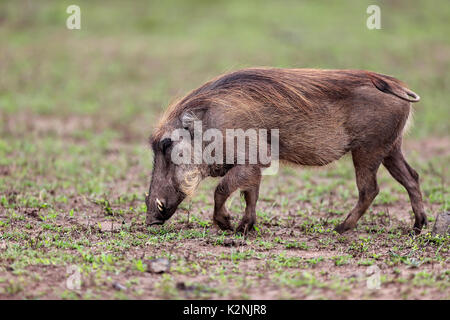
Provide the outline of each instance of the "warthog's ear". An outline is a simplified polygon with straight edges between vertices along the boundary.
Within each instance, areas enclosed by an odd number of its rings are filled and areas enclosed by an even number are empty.
[[[180,118],[183,128],[187,130],[193,134],[194,128],[194,121],[198,121],[202,122],[203,120],[204,115],[206,111],[206,108],[197,108],[199,109],[185,111],[180,117]]]

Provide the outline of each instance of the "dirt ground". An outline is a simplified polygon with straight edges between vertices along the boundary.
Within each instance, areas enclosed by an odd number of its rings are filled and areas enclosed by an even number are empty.
[[[410,235],[413,217],[406,192],[392,179],[383,167],[379,173],[380,193],[372,207],[360,221],[356,230],[340,235],[333,232],[333,227],[341,221],[356,202],[357,197],[350,157],[346,157],[323,169],[284,167],[277,176],[264,177],[257,209],[258,220],[256,231],[245,237],[221,232],[211,225],[214,179],[206,180],[192,199],[185,201],[172,219],[163,226],[147,228],[144,223],[145,215],[144,193],[148,187],[151,160],[149,148],[130,132],[101,142],[79,134],[84,130],[103,130],[103,125],[84,118],[62,119],[43,116],[31,119],[26,116],[4,119],[4,134],[13,147],[20,139],[20,127],[30,129],[29,142],[20,149],[4,147],[7,160],[0,167],[3,188],[0,197],[0,299],[108,299],[112,298],[157,299],[449,299],[449,237],[430,235],[435,216],[448,208],[448,172],[445,166],[450,156],[449,139],[437,137],[414,141],[407,139],[404,147],[407,157],[420,174],[430,224],[419,237]],[[228,203],[236,225],[243,209],[243,202],[237,192]],[[167,259],[170,265],[160,273],[152,272],[151,266],[155,258]],[[59,137],[47,146],[44,140],[48,137]],[[33,143],[42,147],[33,149]],[[104,189],[95,189],[98,184]]]

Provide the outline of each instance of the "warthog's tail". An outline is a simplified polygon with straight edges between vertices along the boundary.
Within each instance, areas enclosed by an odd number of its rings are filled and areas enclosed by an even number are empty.
[[[420,96],[414,92],[405,87],[403,83],[397,79],[389,76],[376,73],[372,72],[366,72],[368,76],[376,88],[383,92],[392,94],[400,98],[409,102],[416,102],[420,101]]]

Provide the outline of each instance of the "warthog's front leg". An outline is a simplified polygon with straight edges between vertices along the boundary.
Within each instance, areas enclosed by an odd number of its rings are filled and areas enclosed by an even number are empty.
[[[254,225],[256,222],[256,203],[258,199],[259,193],[259,187],[261,179],[261,175],[260,171],[258,171],[252,179],[254,179],[255,184],[254,186],[242,191],[246,202],[246,207],[244,215],[237,228],[236,232],[245,234],[253,229]]]
[[[252,228],[256,220],[255,208],[259,190],[259,186],[261,179],[261,172],[259,167],[255,166],[237,165],[228,171],[217,187],[215,193],[215,203],[213,219],[214,223],[222,230],[233,230],[230,220],[230,215],[225,207],[225,203],[228,197],[235,191],[240,188],[244,194],[246,201],[246,210],[243,218],[237,230],[239,232],[247,232]]]

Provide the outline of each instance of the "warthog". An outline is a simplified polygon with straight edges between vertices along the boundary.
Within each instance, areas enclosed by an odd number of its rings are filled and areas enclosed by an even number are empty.
[[[191,195],[201,180],[208,176],[223,177],[215,190],[213,221],[221,230],[233,230],[225,204],[226,199],[236,190],[240,189],[246,201],[245,213],[236,230],[244,233],[252,229],[256,220],[255,210],[263,168],[268,165],[248,162],[250,152],[245,148],[245,161],[238,163],[236,155],[243,151],[233,147],[231,158],[228,149],[213,163],[203,161],[174,163],[174,154],[186,148],[195,148],[194,143],[188,139],[173,139],[172,133],[178,129],[187,131],[192,138],[199,130],[200,136],[213,127],[223,133],[229,129],[256,130],[265,129],[268,137],[272,131],[278,130],[278,157],[281,162],[309,166],[322,166],[332,162],[351,151],[359,194],[358,202],[345,219],[335,230],[340,233],[353,229],[379,192],[376,175],[381,162],[396,180],[405,187],[409,195],[415,217],[414,230],[417,235],[428,222],[424,210],[417,172],[407,163],[401,151],[402,135],[411,111],[410,103],[419,101],[419,96],[407,88],[405,84],[392,77],[363,70],[336,70],[251,68],[222,75],[206,83],[170,106],[164,115],[150,139],[154,155],[154,165],[149,191],[146,197],[147,212],[146,221],[148,225],[161,224],[171,217],[185,197]],[[270,137],[265,141],[269,147],[274,144]],[[261,136],[254,144],[261,144]],[[196,128],[195,122],[200,123],[200,129]],[[201,148],[207,144],[202,141]]]

